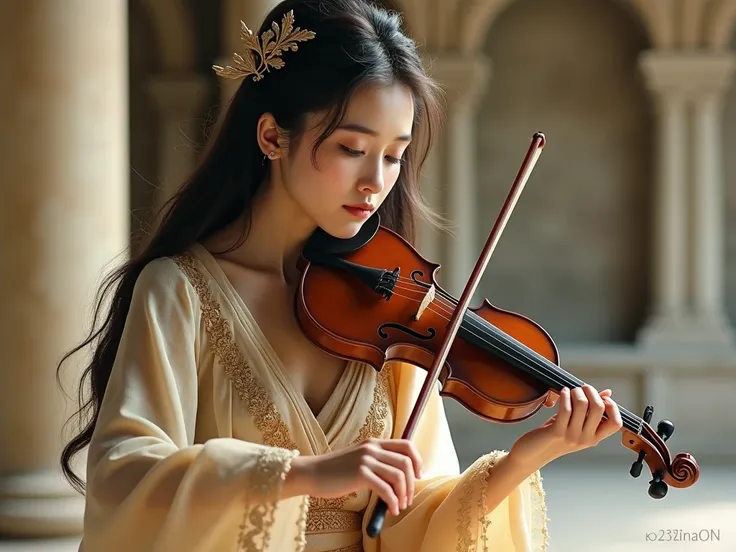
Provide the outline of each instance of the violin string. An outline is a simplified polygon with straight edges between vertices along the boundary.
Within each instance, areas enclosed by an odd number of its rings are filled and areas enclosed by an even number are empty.
[[[532,373],[536,372],[541,374],[554,384],[561,388],[565,385],[570,388],[577,387],[558,379],[555,372],[550,372],[543,366],[536,365],[533,358],[525,357],[523,353],[516,351],[519,355],[518,359]],[[640,432],[642,419],[625,409],[619,406],[622,419],[626,424],[626,427],[636,432]],[[489,341],[481,334],[466,329],[468,332],[490,348],[503,351],[502,347],[495,345]],[[439,313],[430,307],[427,308],[444,320],[450,320],[443,314]],[[484,330],[484,328],[478,326],[470,320],[466,320],[467,324],[477,329]],[[413,302],[419,302],[418,300],[397,293],[396,295]],[[532,364],[527,363],[528,360],[532,360]],[[487,322],[481,318],[484,323],[488,323]],[[537,352],[531,351],[535,354]]]
[[[581,386],[584,382],[568,382],[560,380],[555,377],[560,372],[559,368],[555,366],[554,372],[548,372],[543,365],[534,366],[525,364],[532,372],[538,372],[550,380],[561,387],[564,385],[571,387]],[[448,322],[454,309],[447,308],[449,312],[445,311],[441,313],[434,309],[431,306],[426,309],[436,314]],[[466,320],[467,324],[478,329],[482,332],[485,330],[482,326],[478,326],[473,320]],[[470,332],[475,337],[481,340],[486,344],[491,345],[482,335]],[[427,291],[415,288],[411,289],[397,286],[398,289],[414,292]],[[419,300],[405,295],[400,296],[413,302],[420,302]],[[491,329],[493,326],[489,324],[483,319],[478,317],[484,323],[488,324]],[[446,305],[441,301],[436,302],[443,307]],[[524,360],[533,360],[526,357]],[[444,303],[450,303],[446,299]],[[470,310],[468,314],[473,314]],[[535,354],[538,353],[531,351]]]
[[[566,372],[547,359],[530,349],[531,355],[522,348],[514,347],[517,358],[523,366],[533,373],[538,373],[554,384],[560,387],[566,386],[570,388],[581,386],[584,382],[578,382],[570,373],[568,382],[564,380]],[[514,345],[514,338],[497,329],[491,324],[471,311],[467,312],[472,316],[464,322],[481,333],[466,329],[469,333],[489,347],[498,351],[503,351],[502,345],[507,345],[503,341],[508,341]],[[628,428],[639,432],[642,419],[619,405],[619,409],[623,421],[628,423]],[[427,309],[446,321],[450,321],[445,312],[439,312],[432,308],[432,303]],[[409,289],[402,287],[398,289],[414,292],[427,290],[420,286],[416,284],[414,289]],[[393,294],[419,304],[420,300],[397,293]],[[491,334],[498,343],[499,339],[501,345],[492,343],[485,336],[486,332]],[[489,327],[485,328],[473,320],[473,316]],[[450,303],[452,298],[443,297],[446,303]],[[552,370],[544,365],[550,363],[555,368]],[[517,342],[518,345],[528,349],[523,343]],[[536,357],[543,358],[542,364]],[[562,379],[557,377],[562,375]]]
[[[572,388],[581,386],[585,384],[563,369],[503,332],[475,313],[468,311],[469,319],[464,322],[480,331],[480,335],[474,332],[469,332],[486,345],[502,352],[503,347],[495,346],[486,339],[483,334],[487,332],[503,345],[511,344],[513,352],[517,355],[516,360],[520,361],[524,367],[545,377],[554,384],[560,387],[565,386]],[[438,295],[428,309],[447,321],[457,306],[456,300],[441,289],[437,289]],[[425,295],[429,290],[429,286],[422,285],[411,278],[403,277],[398,277],[399,281],[406,282],[410,287],[396,286],[400,289]],[[641,418],[624,408],[619,407],[623,419],[628,421],[632,424],[632,428],[640,432]],[[440,313],[430,307],[434,304],[447,308],[449,312]],[[417,299],[403,296],[403,298],[416,302],[421,302]],[[476,322],[474,318],[478,319],[486,328]],[[558,375],[563,379],[558,379]]]
[[[443,307],[443,313],[451,316],[458,304],[451,295],[439,290],[440,297],[435,302]],[[556,365],[552,364],[553,371],[564,378],[560,383],[572,387],[584,385],[584,383],[562,369]],[[506,334],[492,325],[487,321],[471,311],[467,311],[470,316],[479,319],[481,323],[489,326],[489,330],[499,332],[502,336],[511,340],[513,345],[514,338]],[[410,288],[400,287],[398,288],[408,291],[426,293],[427,289],[417,284],[416,282],[405,277],[399,277],[400,280],[411,282]],[[529,350],[526,354],[538,355],[537,351]],[[542,362],[549,363],[548,359],[542,357]],[[468,324],[475,325],[472,320],[467,320]],[[517,342],[519,346],[526,348],[523,343]],[[480,331],[487,331],[481,326],[479,326]],[[546,367],[539,365],[540,370]],[[521,354],[526,351],[516,351]],[[439,314],[434,310],[431,311]],[[534,360],[533,356],[530,360]],[[493,337],[499,337],[498,335]]]
[[[539,373],[561,387],[565,385],[570,388],[581,386],[585,384],[550,361],[503,332],[475,313],[468,311],[469,318],[464,322],[480,331],[480,335],[474,332],[470,332],[475,337],[483,341],[487,345],[491,347],[491,343],[483,336],[486,332],[490,333],[494,338],[502,344],[509,342],[517,355],[517,360],[521,360],[523,365],[531,371]],[[630,412],[626,408],[619,407],[623,419],[629,421],[634,429],[639,432],[642,421],[640,417]],[[444,299],[444,303],[452,305],[455,299],[440,290],[440,297]],[[422,286],[415,283],[413,291],[421,290]],[[500,346],[495,346],[496,350],[503,350]],[[556,375],[560,375],[562,380],[557,379]],[[443,301],[437,301],[444,306]],[[531,365],[524,361],[531,361]],[[439,315],[436,311],[432,311]]]

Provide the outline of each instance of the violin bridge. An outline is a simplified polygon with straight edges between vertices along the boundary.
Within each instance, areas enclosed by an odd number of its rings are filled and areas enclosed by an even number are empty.
[[[426,309],[435,299],[435,287],[433,283],[422,300],[414,317],[415,321],[419,320]]]

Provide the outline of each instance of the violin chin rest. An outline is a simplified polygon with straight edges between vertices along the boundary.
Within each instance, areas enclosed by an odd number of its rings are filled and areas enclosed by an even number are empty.
[[[310,252],[314,252],[324,254],[338,255],[353,252],[363,247],[374,238],[380,228],[381,220],[380,215],[376,212],[363,224],[357,234],[351,238],[337,238],[325,232],[322,228],[318,228],[309,239],[303,252],[308,259]]]

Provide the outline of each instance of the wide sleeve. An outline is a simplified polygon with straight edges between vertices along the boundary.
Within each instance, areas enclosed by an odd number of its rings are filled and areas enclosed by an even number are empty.
[[[86,509],[82,550],[88,552],[137,551],[195,551],[222,548],[224,535],[227,550],[264,549],[261,545],[247,545],[257,539],[262,543],[269,539],[281,487],[296,452],[230,438],[217,438],[195,444],[195,423],[198,405],[198,359],[203,338],[198,297],[194,289],[172,259],[158,259],[147,265],[140,275],[135,286],[131,305],[88,453]],[[287,525],[296,526],[296,519],[287,521]],[[285,508],[296,516],[297,508]]]
[[[364,547],[367,552],[432,552],[440,550],[444,552],[545,552],[547,548],[547,518],[541,477],[538,471],[528,478],[491,511],[486,508],[486,491],[493,483],[493,465],[506,452],[493,451],[481,457],[465,470],[461,472],[438,386],[434,389],[412,439],[423,458],[423,478],[417,481],[414,503],[397,517],[387,514],[382,532],[377,539],[364,538]],[[426,372],[403,363],[398,370],[393,370],[396,420],[393,438],[400,438],[424,380]],[[367,510],[366,523],[376,501],[374,496]]]

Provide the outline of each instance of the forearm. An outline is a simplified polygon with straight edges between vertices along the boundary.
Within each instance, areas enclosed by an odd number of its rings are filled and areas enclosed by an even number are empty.
[[[487,513],[496,509],[507,497],[539,468],[534,465],[523,462],[514,455],[510,454],[505,454],[496,460],[489,468],[488,483],[485,493]]]

